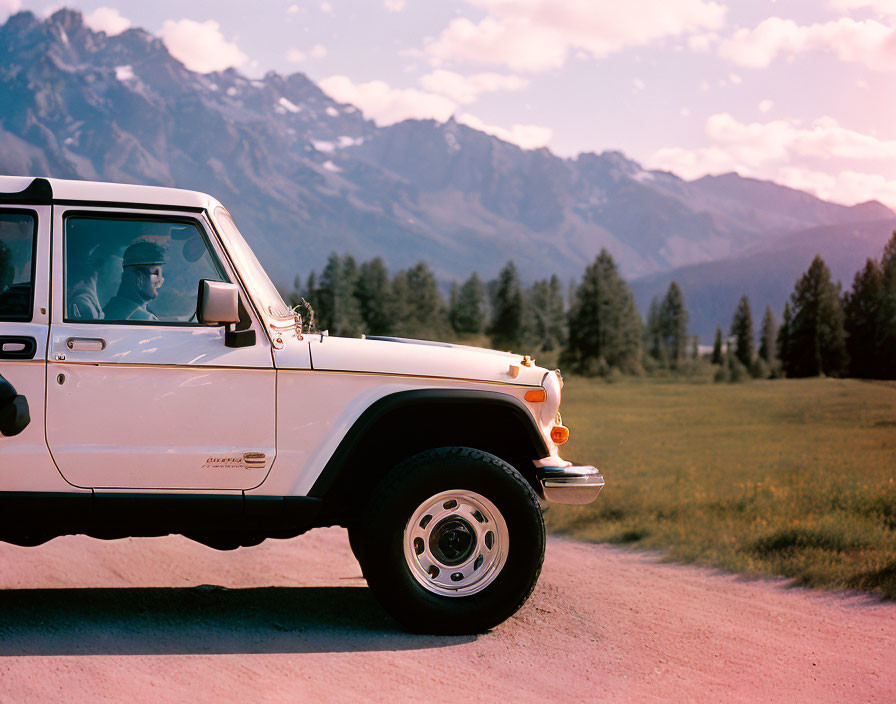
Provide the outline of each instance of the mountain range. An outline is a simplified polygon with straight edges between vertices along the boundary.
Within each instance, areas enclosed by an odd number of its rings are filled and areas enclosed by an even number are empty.
[[[454,121],[410,120],[382,127],[365,118],[357,107],[335,101],[301,73],[250,78],[233,69],[205,74],[192,72],[170,54],[160,39],[139,28],[111,36],[89,29],[78,12],[63,8],[43,20],[26,11],[13,15],[0,29],[0,173],[176,186],[212,193],[227,206],[274,280],[289,287],[295,275],[320,269],[331,251],[348,252],[360,261],[381,255],[394,271],[424,259],[442,281],[466,278],[474,269],[488,279],[508,260],[514,259],[525,281],[557,274],[564,280],[577,278],[603,247],[609,250],[632,285],[642,309],[674,279],[680,282],[692,313],[692,331],[707,340],[719,322],[725,326],[741,293],[750,293],[758,318],[766,301],[779,313],[787,293],[818,251],[838,276],[849,280],[867,256],[878,256],[896,221],[896,213],[876,201],[846,207],[773,183],[727,174],[686,181],[669,172],[648,170],[616,151],[562,158],[545,149],[526,150]]]

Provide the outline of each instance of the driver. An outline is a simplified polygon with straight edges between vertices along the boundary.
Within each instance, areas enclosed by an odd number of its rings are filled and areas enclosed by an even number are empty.
[[[148,309],[147,304],[158,297],[158,292],[164,281],[163,268],[165,261],[165,250],[157,243],[145,240],[141,240],[130,245],[124,252],[122,263],[122,276],[118,292],[103,308],[105,320],[159,321],[158,317]]]

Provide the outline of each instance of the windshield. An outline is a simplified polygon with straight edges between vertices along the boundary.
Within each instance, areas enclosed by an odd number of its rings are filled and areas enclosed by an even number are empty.
[[[222,205],[214,209],[214,220],[227,244],[227,248],[239,273],[243,276],[250,294],[261,310],[276,317],[291,318],[293,315],[274,285],[235,225],[229,212]]]

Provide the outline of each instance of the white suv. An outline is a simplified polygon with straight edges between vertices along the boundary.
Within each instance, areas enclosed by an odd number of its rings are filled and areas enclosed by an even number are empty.
[[[344,525],[371,590],[395,618],[412,630],[445,633],[478,633],[513,615],[532,591],[543,561],[545,538],[539,499],[568,503],[590,503],[604,486],[601,474],[591,466],[573,466],[559,457],[557,447],[569,435],[559,418],[562,377],[519,355],[440,343],[383,338],[347,339],[303,331],[299,316],[287,307],[220,202],[202,193],[153,187],[0,176],[0,434],[0,539],[20,545],[37,545],[59,535],[79,533],[106,539],[179,533],[219,550],[254,545],[269,537],[290,538],[316,526]]]

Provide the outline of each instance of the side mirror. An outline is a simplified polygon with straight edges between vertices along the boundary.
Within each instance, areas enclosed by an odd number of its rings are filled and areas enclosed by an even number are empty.
[[[22,432],[30,423],[30,416],[28,403],[26,397],[18,394],[6,407],[0,409],[0,435],[7,436],[13,436]]]
[[[30,417],[27,399],[17,393],[10,383],[0,376],[0,435],[7,436],[13,436],[19,434],[30,422]]]
[[[239,322],[239,290],[236,284],[207,280],[200,280],[199,285],[197,307],[197,318],[200,323],[215,325],[225,325]]]
[[[197,319],[200,323],[214,325],[222,325],[226,326],[225,337],[225,346],[233,348],[237,348],[253,346],[256,342],[255,331],[251,329],[243,330],[234,330],[232,326],[240,321],[239,289],[237,285],[229,283],[209,280],[200,280],[199,285],[197,303]]]

